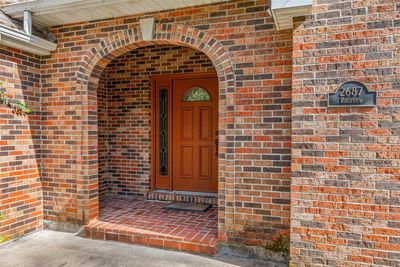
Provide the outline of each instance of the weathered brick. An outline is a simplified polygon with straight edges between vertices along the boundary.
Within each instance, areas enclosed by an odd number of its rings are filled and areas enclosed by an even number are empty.
[[[395,46],[398,42],[399,29],[394,18],[394,1],[388,1],[382,9],[377,6],[371,7],[361,0],[347,1],[314,1],[314,14],[294,31],[293,76],[293,99],[292,134],[293,146],[292,161],[296,170],[292,172],[291,204],[292,232],[308,234],[311,228],[320,228],[322,234],[332,230],[340,240],[334,239],[303,239],[301,235],[291,235],[291,248],[292,263],[296,266],[312,263],[327,266],[363,265],[396,266],[400,264],[399,258],[395,254],[398,245],[399,231],[398,216],[393,216],[389,209],[397,210],[399,206],[398,198],[397,173],[398,158],[390,152],[397,146],[396,133],[398,119],[385,115],[398,105],[399,97],[394,79],[396,66]],[[326,98],[328,93],[334,92],[342,83],[353,80],[359,81],[367,85],[369,90],[378,92],[379,100],[376,107],[355,109],[327,107]],[[374,232],[377,216],[383,230],[373,235],[367,235]],[[338,214],[333,221],[320,214]],[[370,255],[353,255],[360,250],[370,251]],[[295,49],[307,45],[307,50]],[[340,189],[341,193],[335,194],[334,189]],[[387,234],[394,229],[396,234]],[[371,21],[371,16],[379,19]],[[388,29],[395,34],[387,33]],[[382,61],[385,65],[377,64]]]
[[[1,75],[0,91],[5,93],[10,98],[20,100],[33,110],[33,115],[18,115],[10,108],[0,103],[0,130],[1,134],[0,141],[0,213],[5,219],[0,221],[0,234],[11,239],[42,228],[42,190],[39,171],[40,167],[40,127],[41,123],[40,100],[40,86],[37,80],[40,76],[39,57],[4,47],[0,47],[0,54],[8,56],[2,58],[0,65],[4,71]]]

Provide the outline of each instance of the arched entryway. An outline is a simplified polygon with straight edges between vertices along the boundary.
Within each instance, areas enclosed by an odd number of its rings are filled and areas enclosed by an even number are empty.
[[[76,89],[80,92],[82,105],[82,109],[78,111],[83,119],[80,159],[81,163],[77,170],[79,179],[78,184],[78,192],[80,201],[79,212],[82,216],[82,220],[86,223],[97,218],[99,213],[98,195],[99,188],[98,158],[97,153],[98,148],[97,107],[97,90],[100,78],[105,68],[112,60],[121,55],[137,48],[152,45],[172,44],[188,47],[201,51],[210,59],[214,66],[218,79],[219,94],[218,113],[219,120],[218,125],[219,144],[218,153],[218,199],[219,203],[218,224],[219,240],[225,240],[225,224],[230,222],[226,217],[227,212],[233,212],[226,209],[226,196],[232,197],[234,185],[233,154],[233,142],[228,142],[234,135],[234,101],[235,83],[233,67],[228,54],[220,43],[203,31],[180,25],[160,25],[156,26],[154,39],[150,41],[143,41],[139,27],[113,34],[104,40],[91,50],[90,54],[84,56],[83,63],[81,67]]]
[[[217,140],[218,118],[218,81],[214,67],[210,59],[202,52],[185,46],[169,45],[151,45],[134,49],[116,58],[107,65],[100,78],[97,90],[98,118],[98,136],[99,196],[112,195],[139,196],[148,198],[149,191],[162,190],[161,192],[152,192],[151,199],[179,197],[169,191],[211,192],[212,200],[216,200],[215,194],[218,188],[218,158],[216,153],[218,146]]]

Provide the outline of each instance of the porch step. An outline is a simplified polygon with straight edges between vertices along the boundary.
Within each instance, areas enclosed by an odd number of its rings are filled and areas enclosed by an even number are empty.
[[[84,227],[84,237],[93,239],[114,241],[147,246],[158,248],[175,250],[208,255],[214,255],[216,252],[216,241],[214,240],[208,243],[190,242],[183,240],[178,240],[160,233],[156,234],[145,231],[141,232],[136,229],[128,229],[130,228],[119,225],[111,224],[99,221],[95,221]]]
[[[196,253],[210,255],[215,254],[217,241],[217,210],[214,206],[205,212],[177,211],[163,209],[168,203],[149,201],[143,199],[128,197],[108,196],[100,201],[100,216],[99,220],[93,221],[84,227],[83,236],[87,238],[116,241],[128,243]]]
[[[150,200],[164,201],[179,202],[198,203],[205,204],[209,204],[214,206],[218,206],[218,199],[217,194],[211,193],[194,192],[184,191],[174,191],[160,190],[156,190],[147,194],[147,199]]]

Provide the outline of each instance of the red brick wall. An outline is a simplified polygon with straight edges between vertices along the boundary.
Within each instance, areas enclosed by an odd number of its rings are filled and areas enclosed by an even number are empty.
[[[34,111],[32,115],[19,115],[4,104],[0,104],[0,212],[4,217],[0,222],[0,234],[11,239],[42,228],[42,199],[40,175],[40,131],[41,127],[40,118],[40,58],[1,46],[0,47],[0,90],[7,96],[25,103]]]
[[[151,124],[150,111],[151,101],[150,95],[151,89],[151,76],[165,74],[215,71],[209,58],[203,53],[190,48],[170,45],[159,45],[139,48],[122,55],[115,59],[108,65],[103,73],[98,89],[99,143],[99,176],[102,195],[106,191],[113,194],[142,196],[150,190],[150,169],[151,145],[150,138]]]
[[[293,122],[292,181],[291,251],[293,263],[298,266],[400,266],[400,180],[399,163],[400,87],[399,78],[400,4],[397,0],[373,1],[346,1],[332,0],[328,1],[314,1],[313,15],[294,32],[293,73],[293,101],[292,118]],[[350,80],[362,81],[371,91],[379,92],[377,106],[369,108],[327,108],[327,93],[334,92],[343,83]]]
[[[98,126],[98,183],[99,197],[103,196],[107,193],[108,167],[108,139],[107,126],[108,122],[107,101],[106,78],[106,71],[103,72],[99,80],[97,92]]]
[[[152,14],[157,19],[157,31],[174,31],[177,24],[202,31],[199,35],[179,41],[190,45],[205,42],[199,48],[209,52],[220,66],[227,66],[226,70],[216,69],[220,73],[231,73],[230,64],[234,67],[234,75],[220,76],[221,85],[226,83],[226,88],[221,88],[221,102],[228,102],[227,109],[220,108],[220,117],[226,127],[221,132],[220,167],[224,167],[224,172],[220,177],[220,238],[230,243],[244,243],[250,245],[263,245],[277,230],[289,228],[290,155],[291,65],[292,31],[277,32],[274,28],[273,20],[266,11],[268,0],[255,1],[234,1]],[[100,53],[106,54],[115,47],[123,46],[116,38],[125,34],[135,36],[140,16],[129,17],[59,26],[51,29],[58,40],[58,49],[49,57],[43,57],[43,118],[45,122],[43,133],[46,137],[43,156],[44,162],[43,166],[45,217],[49,219],[76,222],[82,222],[96,215],[97,177],[96,125],[97,121],[96,105],[85,106],[82,102],[86,93],[91,103],[96,103],[97,85],[103,66],[113,55],[108,56],[99,63],[89,81],[96,84],[95,89],[84,92],[86,81],[80,77],[91,59],[85,59],[102,40],[109,41],[114,45]],[[81,206],[87,199],[90,212]],[[210,47],[217,47],[223,48],[217,51],[209,51]],[[167,39],[171,36],[160,34],[158,38]],[[194,31],[188,30],[187,36]]]

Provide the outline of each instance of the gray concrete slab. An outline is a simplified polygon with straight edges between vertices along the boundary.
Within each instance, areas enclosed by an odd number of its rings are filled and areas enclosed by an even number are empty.
[[[0,248],[0,266],[3,267],[102,267],[122,266],[137,267],[181,267],[185,266],[214,267],[223,267],[242,266],[246,267],[269,266],[282,266],[265,262],[227,256],[209,257],[185,253],[132,245],[108,241],[92,240],[83,238],[70,233],[59,232],[44,230],[24,237],[16,241],[8,243]]]

